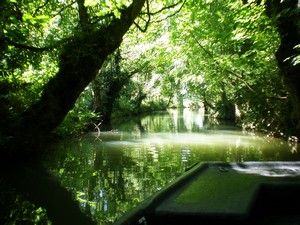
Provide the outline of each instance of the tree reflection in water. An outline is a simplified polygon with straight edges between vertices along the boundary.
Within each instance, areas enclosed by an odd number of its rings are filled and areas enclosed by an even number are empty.
[[[146,198],[163,187],[184,172],[186,168],[199,161],[225,161],[230,162],[276,160],[295,160],[298,156],[294,154],[290,154],[288,144],[276,139],[268,138],[264,136],[244,133],[235,127],[217,125],[207,122],[196,113],[160,113],[133,120],[117,123],[113,128],[118,131],[101,133],[100,140],[95,138],[92,134],[84,137],[80,140],[65,141],[56,146],[57,153],[53,164],[47,164],[50,169],[58,176],[63,185],[69,190],[73,192],[77,200],[81,202],[82,209],[100,224],[109,224]],[[186,115],[191,115],[188,120]]]
[[[10,162],[9,164],[1,163],[0,184],[1,191],[0,195],[1,203],[1,217],[1,224],[29,224],[76,225],[80,225],[84,224],[89,225],[95,225],[96,223],[82,213],[78,205],[74,200],[71,193],[61,186],[56,177],[49,173],[47,169],[39,163],[33,162],[28,162],[24,163],[20,162],[16,164]]]
[[[197,162],[206,161],[221,161],[232,162],[274,160],[299,160],[299,154],[290,152],[288,143],[276,139],[254,134],[245,133],[233,127],[217,125],[206,120],[196,113],[169,113],[165,112],[123,122],[119,122],[113,125],[114,132],[102,132],[100,137],[96,139],[97,134],[90,134],[80,138],[65,140],[52,146],[53,154],[47,156],[43,163],[45,167],[51,171],[59,181],[60,184],[70,192],[79,204],[82,212],[101,225],[111,224],[116,219],[183,173],[185,169]],[[38,206],[29,208],[21,204],[21,209],[33,210],[39,217],[43,212]],[[33,189],[37,192],[44,187]],[[32,224],[48,224],[46,223],[28,223]],[[188,114],[190,118],[186,119]]]

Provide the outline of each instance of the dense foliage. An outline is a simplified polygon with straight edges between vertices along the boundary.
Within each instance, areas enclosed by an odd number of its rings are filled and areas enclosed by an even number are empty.
[[[179,54],[186,57],[184,63],[186,71],[184,71],[185,79],[181,80],[187,93],[202,97],[204,103],[222,118],[230,118],[230,115],[226,115],[226,106],[233,104],[240,114],[243,123],[248,124],[267,126],[277,126],[280,119],[284,105],[282,98],[286,97],[286,92],[282,80],[278,74],[278,69],[275,57],[275,53],[278,47],[280,42],[278,34],[271,21],[265,14],[263,4],[244,3],[240,1],[228,1],[224,2],[212,1],[201,1],[197,4],[190,4],[191,12],[186,12],[187,19],[181,21],[176,19],[174,23],[182,32],[172,32],[175,37],[175,42],[180,49]]]
[[[88,125],[98,124],[102,121],[109,122],[111,115],[129,114],[172,107],[205,107],[206,112],[219,118],[237,120],[245,126],[280,131],[297,130],[297,120],[298,108],[292,105],[297,105],[297,93],[287,87],[281,65],[278,60],[278,48],[281,48],[284,34],[278,21],[284,24],[283,18],[290,18],[299,12],[290,7],[293,1],[287,1],[283,4],[272,1],[245,1],[237,0],[215,1],[208,0],[186,1],[113,1],[77,0],[45,1],[7,0],[1,2],[0,39],[1,59],[0,63],[1,119],[0,130],[1,142],[5,142],[14,136],[19,136],[26,129],[28,134],[35,130],[43,130],[45,135],[52,131],[65,118],[58,131],[64,134],[83,131]],[[299,68],[299,45],[294,44],[288,48],[296,50],[283,60],[290,62],[288,68]],[[134,11],[136,18],[127,19]],[[291,110],[295,121],[290,121]],[[293,22],[299,28],[299,20]]]
[[[207,1],[187,2],[181,10],[174,16],[164,20],[156,20],[149,27],[146,33],[140,33],[135,26],[127,35],[121,47],[121,69],[130,70],[133,65],[141,65],[147,63],[147,68],[137,72],[129,82],[125,84],[115,107],[115,111],[128,112],[136,112],[159,109],[163,109],[169,106],[181,107],[186,106],[194,107],[204,106],[211,115],[224,119],[237,119],[246,127],[252,127],[277,131],[284,127],[287,104],[288,91],[285,87],[282,76],[280,77],[275,54],[280,44],[280,37],[275,26],[275,20],[266,16],[264,3],[256,4],[233,0],[231,1]],[[143,98],[140,105],[138,96]]]
[[[279,134],[300,135],[300,57],[299,5],[298,0],[87,0],[1,0],[0,8],[0,162],[18,158],[25,162],[25,156],[31,159],[40,151],[47,150],[44,145],[53,132],[60,135],[77,134],[110,122],[111,118],[174,107],[202,107],[212,116],[237,122],[247,128],[265,129]],[[160,187],[179,173],[164,165],[160,168],[172,171],[172,176],[165,178],[150,165],[144,165],[149,156],[143,154],[137,165],[130,160],[126,152],[103,151],[103,146],[94,152],[95,147],[87,146],[83,154],[79,150],[73,155],[59,150],[66,169],[54,171],[57,175],[62,177],[62,183],[70,188],[63,176],[80,177],[86,174],[90,177],[77,184],[79,188],[74,189],[77,198],[88,213],[92,214],[90,206],[96,195],[92,192],[100,189],[99,182],[102,177],[110,195],[115,195],[113,201],[119,205],[124,195],[118,185],[125,186],[127,181],[120,167],[128,164],[127,171],[139,170],[138,177],[133,177],[132,188],[127,186],[128,190],[147,189],[151,186],[143,176],[145,167]],[[46,214],[51,215],[50,210],[70,209],[67,199],[71,200],[71,206],[78,207],[71,197],[47,171],[25,167],[7,169],[4,165],[1,175],[8,179],[16,179],[14,171],[18,170],[25,181],[20,180],[15,187],[4,179],[0,179],[5,191],[0,197],[3,209],[1,214],[21,223],[22,215],[27,217],[30,224],[49,224]],[[58,220],[73,220],[70,224],[90,224],[76,219],[82,214],[77,210],[69,216],[58,214]],[[53,197],[55,207],[49,207],[45,194],[40,194],[40,190],[50,191],[53,196],[61,191],[67,198]],[[155,159],[162,163],[182,160],[164,150],[163,157]],[[262,159],[260,152],[257,156],[247,148],[243,157],[250,159]],[[168,120],[163,126],[161,120],[153,121],[156,131],[170,125]],[[30,197],[34,200],[43,199],[45,210],[37,204],[33,205],[26,200]],[[20,205],[20,211],[9,211],[5,201],[10,202],[11,206]],[[220,160],[237,160],[234,151],[228,159],[223,153]],[[126,205],[136,204],[141,198],[132,198]],[[196,160],[209,160],[209,154],[205,154]],[[11,194],[11,189],[24,193],[28,191],[25,195]],[[36,189],[23,185],[32,183]],[[79,173],[74,173],[74,167],[80,168]],[[111,153],[105,161],[104,154]],[[114,169],[106,171],[107,165]],[[2,224],[6,218],[0,216]],[[116,216],[110,215],[112,221]],[[74,157],[81,159],[75,162]]]

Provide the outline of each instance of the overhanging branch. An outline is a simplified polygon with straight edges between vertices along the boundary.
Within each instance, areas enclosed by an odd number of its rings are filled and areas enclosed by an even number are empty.
[[[55,48],[57,46],[52,46],[40,47],[42,48],[26,45],[27,44],[18,43],[9,39],[5,37],[1,37],[0,40],[7,44],[8,45],[13,46],[20,49],[33,51],[34,52],[42,52],[51,50]]]
[[[43,4],[37,7],[35,11],[32,15],[34,18],[38,12],[43,8],[47,6],[47,5],[50,1],[51,0],[46,0]]]
[[[160,22],[161,22],[175,15],[180,12],[187,0],[180,0],[174,4],[163,7],[160,9],[154,12],[152,12],[150,11],[150,7],[149,0],[146,1],[147,6],[146,8],[146,12],[141,12],[138,18],[139,18],[145,22],[145,24],[143,28],[136,22],[134,22],[134,25],[142,32],[146,32],[148,28],[151,21],[151,17],[152,17],[161,13],[166,10],[169,10],[174,8],[181,4],[181,5],[178,10],[177,10],[173,13],[168,15],[162,19],[152,21],[157,23]],[[147,15],[147,19],[145,19],[144,20],[143,15]]]
[[[203,46],[192,33],[190,33],[193,38],[201,49],[211,58],[212,58],[213,61],[220,67],[221,67],[221,63],[215,59],[214,55]],[[232,75],[238,79],[243,82],[250,91],[255,92],[248,83],[248,82],[244,80],[242,76],[232,71],[225,68],[224,71],[225,71]]]
[[[166,10],[168,10],[174,8],[180,4],[183,4],[180,6],[180,10],[181,9],[187,0],[184,0],[182,3],[182,0],[179,0],[179,1],[171,5],[166,6],[154,12],[150,12],[150,15],[153,16],[161,13]],[[141,14],[143,14],[142,12]]]
[[[145,25],[143,29],[141,26],[140,27],[138,23],[134,22],[134,25],[142,32],[146,32],[150,23],[151,19],[150,9],[149,5],[149,1],[147,0],[146,3],[147,12],[146,15],[147,15],[147,19],[145,20],[143,17],[139,16],[139,18],[143,20],[145,23]]]
[[[181,10],[184,5],[184,3],[187,1],[184,1],[184,2],[180,8],[178,10],[171,14],[160,20],[153,21],[156,22],[160,22],[166,20],[166,19],[174,16],[181,11]]]

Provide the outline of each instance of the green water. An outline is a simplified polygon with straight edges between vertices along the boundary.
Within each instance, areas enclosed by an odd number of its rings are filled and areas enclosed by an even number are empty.
[[[244,132],[233,126],[217,124],[213,121],[205,118],[201,110],[194,111],[186,110],[181,111],[171,110],[167,112],[156,113],[138,118],[128,119],[114,123],[111,131],[92,132],[82,137],[65,140],[52,146],[53,153],[46,158],[43,164],[56,178],[60,183],[79,203],[81,211],[90,217],[100,225],[109,224],[148,197],[162,188],[181,174],[189,167],[195,163],[203,161],[221,161],[232,162],[255,161],[293,161],[299,159],[297,147],[284,141],[259,134]],[[32,224],[51,224],[48,220],[44,209],[37,206],[29,206],[34,210],[30,214]],[[48,222],[42,223],[38,222],[45,217]],[[22,204],[21,208],[27,208]],[[11,222],[6,224],[15,224]]]

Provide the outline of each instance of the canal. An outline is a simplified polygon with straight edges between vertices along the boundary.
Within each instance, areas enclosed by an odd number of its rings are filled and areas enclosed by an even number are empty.
[[[296,145],[258,133],[247,132],[229,124],[219,123],[204,116],[203,111],[186,109],[182,110],[171,110],[113,122],[112,129],[104,131],[100,126],[100,132],[96,130],[78,138],[71,138],[60,141],[51,147],[51,153],[43,160],[43,165],[73,197],[78,203],[82,212],[90,217],[100,225],[106,225],[110,224],[129,210],[154,193],[158,191],[181,174],[188,168],[197,162],[214,161],[236,162],[257,161],[294,161],[299,159],[299,154]],[[20,195],[10,193],[10,203],[14,208],[9,211],[10,218],[5,214],[7,221],[3,224],[19,224],[17,220],[27,221],[27,224],[51,224],[44,209],[29,202]]]

